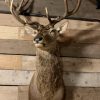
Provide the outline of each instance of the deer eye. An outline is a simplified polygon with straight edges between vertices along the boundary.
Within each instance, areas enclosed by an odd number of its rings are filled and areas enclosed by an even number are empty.
[[[36,36],[38,33],[38,31],[36,30],[34,30],[32,36]]]
[[[51,31],[50,29],[50,35],[53,37],[57,36],[56,35],[56,29],[52,29]]]

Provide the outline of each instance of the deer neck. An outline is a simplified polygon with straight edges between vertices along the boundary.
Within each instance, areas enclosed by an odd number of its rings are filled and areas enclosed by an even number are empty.
[[[37,84],[38,88],[42,95],[43,96],[45,96],[49,94],[51,97],[54,95],[55,91],[57,91],[57,89],[61,86],[63,82],[62,77],[62,66],[60,61],[59,52],[60,54],[59,50],[59,46],[57,44],[52,50],[46,51],[38,49],[37,50],[36,57],[37,55],[37,64],[36,62],[37,66],[36,64],[37,76]]]

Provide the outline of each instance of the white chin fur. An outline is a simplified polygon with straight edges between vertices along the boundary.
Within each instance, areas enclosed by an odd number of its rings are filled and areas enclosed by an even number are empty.
[[[42,48],[43,46],[43,44],[36,44],[34,45],[38,48]]]

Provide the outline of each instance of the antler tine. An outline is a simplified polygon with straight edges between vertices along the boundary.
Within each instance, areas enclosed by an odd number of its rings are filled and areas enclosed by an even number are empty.
[[[25,25],[26,23],[26,21],[22,20],[19,15],[20,11],[16,11],[16,8],[13,3],[14,3],[14,0],[11,0],[10,6],[10,10],[13,16],[21,23]],[[20,6],[21,8],[21,5]],[[20,9],[20,8],[19,7],[19,9]]]
[[[27,0],[27,1],[23,3],[22,8],[24,11],[28,9],[29,9],[29,8],[34,1],[32,0]]]
[[[21,19],[19,15],[20,11],[16,11],[17,8],[14,4],[14,0],[5,0],[5,1],[8,5],[10,7],[10,11],[13,16],[21,23],[25,25],[27,23],[25,21]],[[19,9],[20,9],[20,8],[19,7]]]
[[[52,21],[49,15],[49,13],[47,7],[45,7],[46,15],[46,16],[48,19],[50,24],[52,24]]]
[[[55,19],[55,24],[60,21],[67,17],[72,15],[76,13],[79,9],[81,2],[81,0],[77,0],[77,3],[75,7],[72,11],[69,11],[68,2],[67,0],[64,0],[64,5],[65,11],[63,16],[62,17],[58,17],[56,21]]]
[[[77,0],[77,3],[75,7],[72,11],[69,11],[68,5],[68,1],[66,0],[64,0],[65,8],[65,12],[63,16],[64,18],[72,15],[76,13],[79,9],[81,2],[81,0]]]
[[[77,0],[77,3],[75,9],[74,8],[71,12],[70,10],[68,16],[75,14],[79,9],[79,8],[81,4],[81,0]]]
[[[16,10],[19,11],[20,11],[21,8],[23,4],[24,0],[21,0],[20,4],[19,5]]]

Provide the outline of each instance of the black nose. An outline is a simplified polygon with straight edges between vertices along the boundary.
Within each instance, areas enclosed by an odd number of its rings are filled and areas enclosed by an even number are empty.
[[[37,37],[33,39],[35,40],[34,41],[37,43],[38,43],[44,39],[41,37]]]

